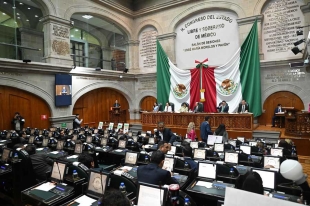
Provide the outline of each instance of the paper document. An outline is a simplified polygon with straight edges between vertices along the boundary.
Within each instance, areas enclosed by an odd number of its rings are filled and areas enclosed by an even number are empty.
[[[56,185],[52,183],[48,182],[46,183],[44,183],[39,186],[33,189],[35,189],[43,191],[48,191],[54,188]]]
[[[124,170],[130,171],[131,169],[132,171],[132,167],[128,166],[124,166],[119,169]]]
[[[113,151],[117,152],[122,152],[124,150],[120,149],[117,149]]]
[[[74,155],[67,157],[67,159],[76,158],[78,158],[78,155]]]
[[[38,148],[35,150],[40,151],[41,151],[45,148]]]
[[[203,186],[207,188],[212,188],[212,183],[210,182],[198,181],[196,184],[196,186]]]
[[[75,200],[75,202],[80,204],[81,205],[86,206],[90,206],[95,202],[97,201],[87,196],[83,195],[83,196]]]
[[[49,153],[53,154],[58,154],[60,152],[56,151],[54,151]]]

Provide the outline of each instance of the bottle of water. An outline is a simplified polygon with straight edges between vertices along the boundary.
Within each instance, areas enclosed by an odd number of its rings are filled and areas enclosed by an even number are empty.
[[[18,155],[19,154],[15,153],[13,158],[15,161],[19,159],[18,156]]]
[[[230,168],[230,173],[229,171],[230,177],[234,177],[235,175],[234,169],[232,168]]]
[[[146,154],[144,161],[146,163],[148,163],[148,156]]]
[[[191,204],[189,198],[185,198],[184,205],[185,206],[191,206]]]
[[[127,193],[125,184],[122,182],[121,183],[119,187],[119,189],[123,194],[127,195],[125,194]]]
[[[76,170],[73,170],[72,176],[73,180],[77,180],[78,178],[78,174]]]
[[[217,155],[215,151],[214,150],[213,156],[216,157]]]
[[[189,165],[187,161],[185,161],[184,165],[184,169],[187,169],[185,170],[189,169]]]

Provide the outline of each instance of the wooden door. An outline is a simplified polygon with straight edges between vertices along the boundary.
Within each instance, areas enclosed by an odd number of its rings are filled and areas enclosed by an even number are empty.
[[[280,91],[282,92],[277,92],[270,95],[265,101],[263,105],[263,110],[265,110],[265,111],[259,118],[259,123],[262,125],[271,125],[272,123],[272,118],[274,114],[274,109],[278,106],[276,105],[281,104],[283,108],[284,107],[294,107],[295,109],[302,110],[304,109],[304,105],[302,101],[298,96],[293,93],[285,91]]]
[[[155,97],[151,96],[147,96],[143,98],[140,103],[140,109],[143,111],[153,111],[153,106],[156,101],[157,103],[157,99]]]

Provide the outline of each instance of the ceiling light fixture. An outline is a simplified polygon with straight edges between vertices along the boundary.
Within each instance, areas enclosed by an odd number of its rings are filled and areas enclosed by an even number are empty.
[[[90,15],[83,15],[82,17],[86,19],[90,19],[94,17]]]
[[[7,4],[7,2],[2,2],[5,4]]]
[[[28,18],[26,21],[29,22]]]
[[[1,14],[5,15],[7,14],[3,13]]]
[[[38,16],[39,15],[35,15],[36,19]]]
[[[28,7],[28,11],[29,10],[32,8]]]
[[[15,14],[19,15],[21,14],[17,13]]]
[[[21,2],[18,4],[23,5],[23,3]]]

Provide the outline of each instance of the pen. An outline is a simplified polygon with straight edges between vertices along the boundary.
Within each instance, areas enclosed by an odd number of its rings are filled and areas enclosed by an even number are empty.
[[[197,182],[196,180],[191,186],[191,189],[194,187]]]

